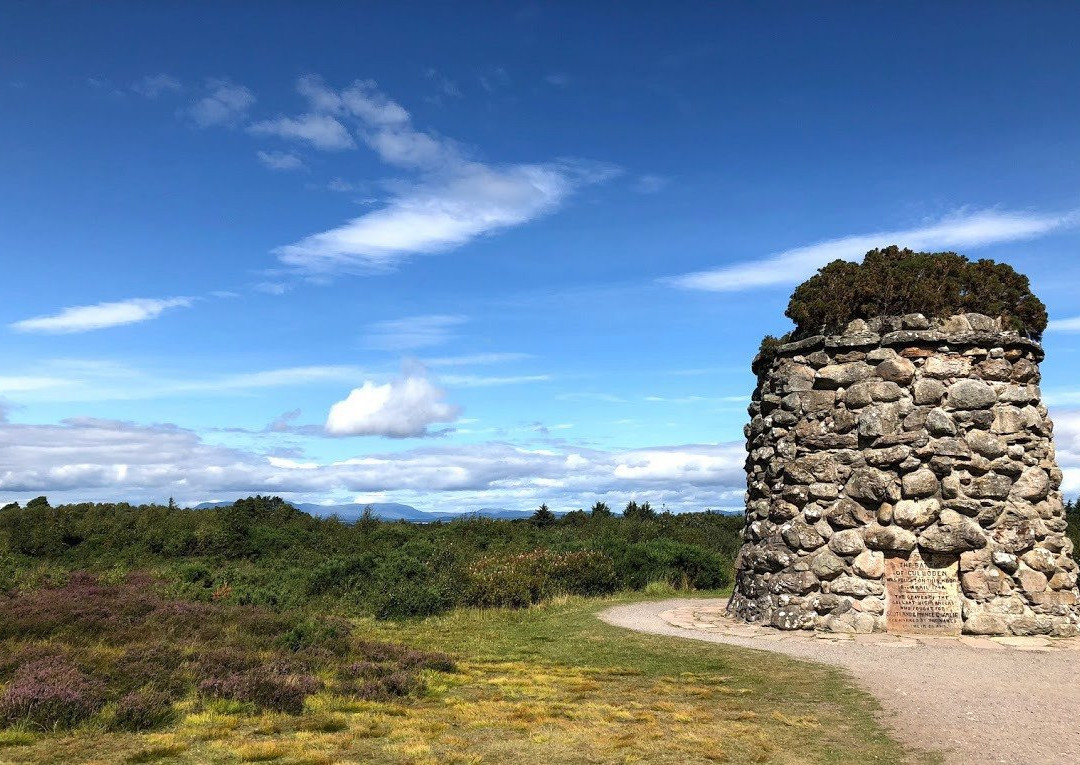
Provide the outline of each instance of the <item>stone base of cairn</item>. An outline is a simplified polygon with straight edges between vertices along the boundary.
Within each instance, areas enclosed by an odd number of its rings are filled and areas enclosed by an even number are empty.
[[[1066,526],[1050,423],[1039,389],[1041,345],[1001,328],[1000,321],[976,313],[931,321],[918,314],[852,322],[841,335],[812,337],[780,346],[771,360],[758,359],[759,382],[749,409],[746,520],[730,610],[740,618],[785,629],[812,629],[858,633],[884,631],[941,634],[996,634],[1074,636],[1080,631],[1076,565]]]

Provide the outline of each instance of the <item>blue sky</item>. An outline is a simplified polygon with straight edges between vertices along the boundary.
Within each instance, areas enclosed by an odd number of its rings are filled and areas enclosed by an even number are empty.
[[[586,507],[599,498],[619,507],[631,497],[676,509],[738,508],[743,490],[741,429],[752,383],[748,365],[761,336],[790,328],[782,314],[792,287],[827,261],[890,243],[1006,260],[1027,274],[1055,320],[1045,338],[1044,390],[1055,418],[1067,490],[1080,492],[1080,309],[1072,298],[1080,284],[1080,112],[1072,93],[1080,73],[1073,37],[1080,10],[1069,4],[951,3],[942,8],[828,4],[582,4],[108,3],[6,2],[0,8],[0,243],[4,269],[0,327],[0,502],[26,498],[202,501],[268,491],[303,501],[404,501],[424,509]]]

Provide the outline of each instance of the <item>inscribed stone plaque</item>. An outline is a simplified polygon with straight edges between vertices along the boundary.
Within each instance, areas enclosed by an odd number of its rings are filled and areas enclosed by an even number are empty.
[[[885,560],[886,608],[887,631],[899,633],[939,635],[960,635],[962,625],[959,590],[957,557],[927,554],[923,557],[916,548],[908,558],[888,556]]]

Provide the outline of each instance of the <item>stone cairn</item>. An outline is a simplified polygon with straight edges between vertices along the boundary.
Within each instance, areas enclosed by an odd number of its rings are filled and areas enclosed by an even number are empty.
[[[914,315],[852,321],[841,335],[811,337],[779,346],[774,357],[754,360],[759,382],[749,407],[746,521],[729,610],[742,619],[781,628],[863,633],[882,631],[951,634],[1077,635],[1080,627],[1076,565],[1068,537],[1050,421],[1039,390],[1041,345],[1003,327],[1000,320],[973,313],[932,320]]]

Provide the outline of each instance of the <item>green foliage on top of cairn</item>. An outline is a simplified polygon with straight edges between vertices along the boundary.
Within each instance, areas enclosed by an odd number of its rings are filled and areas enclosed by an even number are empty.
[[[946,318],[952,315],[972,312],[1002,318],[1004,326],[1038,340],[1047,325],[1048,317],[1045,306],[1031,291],[1028,278],[1006,264],[987,259],[972,261],[954,252],[924,253],[892,246],[869,251],[861,263],[837,260],[819,269],[818,273],[795,289],[785,314],[796,324],[794,337],[841,332],[851,320],[919,313],[929,318]]]

